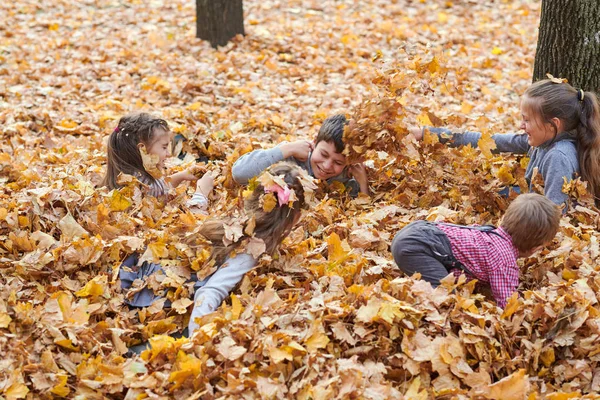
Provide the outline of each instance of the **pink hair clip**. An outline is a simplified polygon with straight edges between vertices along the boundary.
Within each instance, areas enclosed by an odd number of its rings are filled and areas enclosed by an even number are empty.
[[[287,186],[284,188],[276,184],[273,184],[266,187],[265,188],[265,193],[276,193],[278,198],[279,204],[280,207],[287,204],[289,201],[291,191]]]

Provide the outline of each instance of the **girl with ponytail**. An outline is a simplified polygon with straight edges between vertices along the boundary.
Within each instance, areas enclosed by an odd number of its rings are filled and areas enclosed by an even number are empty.
[[[564,181],[571,181],[578,173],[588,184],[588,190],[595,198],[598,205],[600,198],[600,110],[597,94],[574,88],[563,79],[551,78],[533,83],[526,91],[521,101],[522,123],[520,128],[526,132],[522,134],[497,134],[492,136],[496,143],[496,152],[527,153],[530,159],[525,176],[530,186],[535,167],[540,171],[545,183],[544,194],[555,203],[560,205],[568,203],[568,195],[562,192]],[[482,135],[477,132],[453,133],[443,128],[428,128],[430,132],[438,135],[442,143],[446,142],[452,146],[457,146],[471,144],[474,148]],[[418,139],[422,138],[424,129],[419,129],[412,132]]]

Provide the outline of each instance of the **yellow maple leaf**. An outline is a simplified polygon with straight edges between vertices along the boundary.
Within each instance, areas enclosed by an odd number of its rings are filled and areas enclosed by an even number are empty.
[[[429,127],[433,125],[430,119],[428,114],[425,112],[423,112],[416,117],[417,124],[420,126],[425,127]]]
[[[165,242],[159,239],[159,240],[149,244],[148,247],[150,249],[155,260],[168,257],[169,252],[168,251],[167,246]]]
[[[293,360],[293,356],[292,352],[287,350],[288,349],[280,348],[270,348],[269,351],[269,355],[273,363],[277,364],[285,360],[289,361]]]
[[[520,304],[519,300],[518,299],[518,295],[515,291],[512,296],[510,296],[505,307],[501,317],[503,319],[511,318],[509,317],[519,308]]]
[[[324,333],[320,332],[314,332],[305,342],[306,347],[310,353],[314,353],[317,349],[326,347],[330,340]]]
[[[107,284],[107,275],[100,275],[95,277],[90,281],[81,289],[75,293],[76,296],[81,297],[86,297],[90,296],[94,297],[103,295]]]
[[[385,321],[390,324],[393,324],[396,318],[400,320],[404,318],[405,314],[400,310],[400,305],[388,302],[383,302],[377,314],[377,316]]]
[[[522,400],[527,394],[531,385],[525,374],[525,369],[521,369],[516,372],[489,386],[484,394],[488,399],[509,400]]]
[[[328,250],[328,260],[331,262],[340,262],[348,257],[348,253],[342,246],[342,242],[336,232],[332,232],[330,236],[327,238]]]
[[[50,391],[54,394],[61,397],[66,397],[70,393],[70,389],[67,385],[68,377],[67,375],[55,375],[58,379],[58,384],[55,385]]]
[[[478,142],[477,145],[478,147],[486,158],[492,158],[493,156],[491,152],[493,150],[497,147],[495,142],[489,133],[482,133],[481,137]]]
[[[12,320],[12,318],[6,313],[0,313],[0,328],[7,328]]]
[[[25,385],[21,383],[14,383],[6,389],[4,393],[4,396],[5,394],[7,400],[12,400],[21,399],[26,397],[29,391],[29,390],[26,385]]]
[[[273,194],[274,193],[267,193],[262,197],[263,205],[263,211],[267,212],[268,213],[272,211],[277,205],[277,200]]]
[[[504,164],[503,166],[496,171],[495,176],[503,183],[507,185],[511,185],[515,183],[515,179],[511,172],[509,167],[507,166],[509,165]]]
[[[232,317],[231,315],[231,320],[237,320],[241,314],[242,310],[243,312],[243,307],[239,299],[236,295],[232,294],[231,297],[232,305],[231,309]]]
[[[113,190],[110,197],[109,206],[112,211],[121,211],[125,210],[131,206],[133,203],[118,190]]]
[[[180,350],[178,353],[174,368],[175,370],[169,376],[169,381],[176,384],[169,390],[174,391],[178,388],[190,377],[197,377],[201,375],[202,361],[192,354],[187,354]]]

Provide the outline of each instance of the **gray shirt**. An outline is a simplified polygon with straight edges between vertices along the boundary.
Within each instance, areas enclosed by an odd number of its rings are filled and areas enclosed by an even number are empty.
[[[276,163],[284,160],[283,153],[278,146],[270,149],[257,149],[240,157],[234,164],[232,168],[232,175],[234,180],[240,184],[247,184],[249,180],[257,176],[263,171],[272,165]],[[360,187],[357,181],[347,175],[347,169],[344,169],[340,175],[331,178],[326,181],[329,182],[338,181],[344,184],[351,196],[356,197],[360,191]],[[294,163],[307,171],[309,175],[314,176],[310,161],[313,153],[310,153],[306,161],[300,161],[293,157],[289,157],[284,161],[289,161]]]
[[[545,196],[558,205],[562,205],[568,201],[568,195],[562,192],[562,188],[565,177],[567,181],[572,180],[579,171],[575,134],[571,132],[564,132],[537,147],[533,147],[528,144],[526,134],[496,134],[492,136],[497,146],[494,153],[505,152],[528,154],[530,160],[526,170],[525,177],[531,189],[531,179],[536,167],[544,180],[544,185]],[[438,134],[441,142],[448,142],[452,146],[457,146],[471,144],[474,148],[481,137],[481,133],[475,132],[456,133],[452,134],[448,130],[436,128],[430,128],[431,132]]]

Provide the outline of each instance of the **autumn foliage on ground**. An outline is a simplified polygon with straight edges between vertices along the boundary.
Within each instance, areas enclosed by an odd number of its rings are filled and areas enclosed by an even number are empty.
[[[562,221],[560,233],[550,247],[523,262],[521,296],[512,298],[504,311],[475,289],[474,282],[448,281],[438,289],[395,270],[388,247],[396,231],[415,219],[442,220],[458,223],[496,223],[509,202],[496,193],[507,184],[526,187],[523,176],[527,159],[492,155],[489,133],[514,131],[519,125],[518,101],[531,79],[540,4],[533,1],[447,2],[395,0],[341,1],[244,1],[247,35],[216,51],[194,37],[194,1],[19,1],[0,4],[0,120],[2,124],[0,225],[0,398],[280,398],[317,399],[342,398],[411,398],[565,399],[582,397],[600,390],[600,336],[598,210],[592,207],[581,182],[567,188],[580,202]],[[229,236],[241,235],[243,216],[238,212],[243,190],[231,180],[230,166],[243,153],[295,138],[313,138],[324,118],[341,111],[353,119],[346,133],[348,157],[367,162],[373,196],[349,199],[340,186],[320,187],[314,204],[272,258],[265,256],[218,311],[203,318],[200,331],[193,341],[168,337],[187,325],[192,287],[185,280],[193,273],[211,273],[205,262],[211,250],[196,230],[206,216],[193,213],[184,206],[192,188],[181,187],[168,206],[144,195],[133,181],[118,192],[95,188],[104,174],[105,140],[120,116],[134,110],[145,110],[168,119],[174,132],[186,136],[187,159],[169,161],[171,170],[182,170],[200,156],[210,160],[204,168],[219,173],[210,215],[227,217]],[[168,292],[171,308],[162,301],[142,310],[127,308],[120,288],[117,269],[133,251],[163,264],[166,272],[147,285]],[[429,135],[419,144],[406,134],[410,125],[439,125],[485,132],[478,148],[449,149]],[[151,339],[152,349],[132,358],[124,357],[127,347]]]

